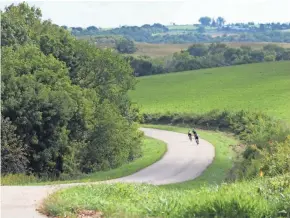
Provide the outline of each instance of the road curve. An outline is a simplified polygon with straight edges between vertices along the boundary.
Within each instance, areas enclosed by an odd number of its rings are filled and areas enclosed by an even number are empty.
[[[214,146],[202,139],[200,139],[200,144],[196,145],[194,141],[190,142],[186,134],[183,134],[169,131],[146,128],[140,128],[146,134],[144,135],[161,140],[167,143],[167,151],[161,160],[138,172],[129,176],[102,182],[94,182],[97,183],[129,182],[140,183],[144,183],[157,185],[175,183],[191,180],[197,177],[210,165],[214,158],[215,154]],[[49,194],[61,188],[79,185],[92,184],[90,183],[74,183],[70,184],[53,185],[39,186],[1,186],[1,218],[42,218],[47,217],[35,211],[38,204]]]

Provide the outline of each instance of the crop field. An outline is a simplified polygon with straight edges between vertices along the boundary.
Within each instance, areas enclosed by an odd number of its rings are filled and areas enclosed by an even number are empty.
[[[274,62],[244,65],[228,67],[215,68],[191,71],[144,77],[140,78],[135,90],[130,93],[132,100],[138,104],[143,112],[150,113],[182,112],[195,113],[201,114],[215,109],[224,110],[239,110],[244,109],[254,111],[261,111],[279,118],[290,121],[290,61]]]
[[[181,50],[185,50],[194,43],[174,44],[160,44],[140,43],[136,43],[136,46],[138,50],[133,54],[136,55],[146,55],[152,57],[162,57],[171,55],[176,52],[180,52]],[[248,46],[249,46],[253,49],[260,49],[264,46],[268,44],[273,44],[273,43],[245,42],[241,42],[239,43],[235,42],[233,43],[224,43],[226,44],[230,47],[237,48],[243,45]],[[274,43],[276,44],[282,47],[286,48],[290,48],[290,43]],[[203,43],[206,44],[210,44],[208,43]]]

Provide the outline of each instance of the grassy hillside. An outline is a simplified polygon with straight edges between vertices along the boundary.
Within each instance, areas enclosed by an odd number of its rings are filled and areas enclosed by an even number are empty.
[[[145,55],[153,57],[161,57],[171,55],[175,52],[179,52],[186,49],[194,43],[174,44],[160,44],[140,43],[136,43],[137,51],[133,54],[136,55]],[[268,44],[274,44],[272,43],[263,43],[255,42],[257,43],[249,42],[241,42],[239,43],[224,43],[226,44],[230,47],[237,48],[243,45],[252,47],[252,49],[260,49],[264,46]],[[290,43],[273,43],[285,48],[290,48]],[[206,44],[210,44],[208,43],[203,43]]]
[[[215,109],[239,110],[246,109],[263,111],[271,115],[290,121],[290,61],[285,62],[276,62],[245,65],[229,67],[216,68],[178,73],[167,74],[140,78],[136,90],[130,93],[131,98],[141,106],[143,112],[149,113],[162,112],[184,112],[203,113]]]

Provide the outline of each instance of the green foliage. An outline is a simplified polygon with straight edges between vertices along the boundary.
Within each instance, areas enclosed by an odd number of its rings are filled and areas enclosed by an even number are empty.
[[[134,75],[137,76],[153,75],[163,73],[165,72],[165,67],[159,62],[146,56],[142,57],[138,56],[140,57],[127,56],[126,58],[129,62],[131,66],[134,70]]]
[[[121,40],[116,41],[116,45],[115,46],[118,51],[118,52],[123,53],[131,54],[135,52],[137,50],[133,41],[125,38],[123,39],[119,39]]]
[[[211,18],[206,16],[205,17],[201,17],[199,20],[199,21],[201,24],[201,25],[205,26],[209,26],[211,22]]]
[[[1,185],[38,185],[57,184],[86,182],[90,182],[106,180],[118,178],[130,175],[146,167],[159,160],[160,160],[166,151],[167,147],[165,143],[161,141],[151,138],[145,137],[141,145],[142,152],[143,156],[116,168],[104,171],[99,171],[94,173],[88,174],[78,172],[80,166],[75,166],[78,164],[79,158],[74,158],[73,154],[69,161],[65,155],[64,160],[64,168],[69,168],[64,170],[66,173],[61,174],[59,177],[40,177],[42,178],[31,175],[19,174],[7,174],[1,176]],[[75,143],[71,143],[70,149],[72,145],[76,149],[83,144],[76,145]]]
[[[153,59],[141,57],[136,58],[130,57],[131,61],[131,65],[134,70],[136,76],[143,76],[173,72],[177,72],[189,70],[194,70],[207,68],[227,66],[261,62],[270,62],[286,60],[290,60],[290,56],[288,57],[289,50],[279,46],[270,44],[264,47],[260,50],[253,50],[249,47],[242,46],[239,48],[234,48],[230,47],[226,44],[218,43],[213,43],[208,45],[204,44],[192,44],[187,50],[175,53],[171,56],[163,59],[157,64]]]
[[[286,140],[279,143],[277,142],[271,142],[272,147],[270,145],[268,149],[260,151],[262,156],[263,156],[261,166],[261,170],[268,176],[272,176],[281,174],[285,174],[289,172],[290,172],[290,135],[289,135]],[[290,180],[288,182],[288,186],[290,186],[289,182]]]
[[[27,167],[28,163],[26,147],[23,143],[19,136],[18,137],[15,133],[16,127],[12,125],[10,119],[9,121],[9,117],[4,119],[1,115],[1,174],[6,175],[4,174],[11,173],[23,173],[27,171]]]
[[[200,20],[201,24],[187,25],[174,25],[166,27],[160,24],[156,24],[150,25],[146,24],[140,27],[136,26],[123,26],[119,28],[107,29],[92,29],[88,30],[88,28],[72,27],[71,33],[76,36],[81,37],[102,36],[106,36],[110,37],[119,36],[125,37],[133,40],[137,42],[158,43],[190,43],[195,42],[200,43],[208,42],[206,43],[222,42],[290,42],[290,33],[285,31],[280,30],[290,29],[290,25],[287,23],[283,23],[262,24],[264,28],[260,29],[257,25],[240,23],[225,25],[225,20],[223,17],[219,17],[215,20],[208,17],[202,17]]]
[[[203,44],[195,44],[189,47],[187,50],[189,54],[183,52],[180,54],[174,54],[172,59],[173,67],[171,68],[173,72],[183,71],[188,70],[194,70],[203,68],[207,68],[224,66],[244,64],[251,63],[261,62],[268,61],[266,62],[273,61],[288,60],[287,57],[283,55],[286,50],[287,49],[274,45],[272,50],[270,44],[262,49],[264,50],[253,50],[242,48],[230,48],[225,44],[215,43],[207,46]],[[187,62],[182,61],[187,58]],[[180,60],[179,55],[183,58]]]
[[[196,30],[200,33],[205,33],[206,30],[204,26],[201,26]]]
[[[90,162],[92,169],[87,168],[85,172],[104,169],[108,166],[113,168],[140,156],[140,134],[137,129],[136,122],[139,118],[138,111],[128,98],[127,92],[134,87],[135,81],[130,65],[119,55],[109,50],[104,51],[96,48],[87,42],[75,40],[65,28],[59,27],[49,21],[41,21],[41,10],[29,6],[26,2],[16,6],[12,5],[8,7],[2,15],[3,24],[1,29],[2,45],[2,114],[4,118],[9,118],[16,128],[15,132],[19,137],[19,147],[22,141],[27,146],[24,150],[27,155],[29,169],[35,174],[44,178],[51,177],[60,177],[62,173],[67,174],[77,174],[83,172],[84,168],[81,164],[85,162],[86,155],[90,149],[97,151],[108,147],[113,151],[120,151],[111,153],[110,158],[99,156]],[[104,139],[110,132],[121,132],[122,136],[122,143],[113,142]],[[101,129],[106,134],[100,135],[96,132]],[[19,173],[10,169],[7,173]],[[109,155],[105,151],[102,155]],[[105,112],[103,108],[108,108]]]
[[[134,145],[140,144],[140,138],[137,131],[133,133],[130,127],[130,124],[123,120],[118,111],[114,106],[106,102],[101,106],[103,107],[96,111],[95,116],[98,121],[98,123],[93,130],[89,138],[89,142],[88,147],[83,155],[84,155],[83,162],[81,163],[82,171],[87,173],[105,169],[115,168],[126,162],[131,161],[141,156],[141,150]]]
[[[206,47],[204,44],[194,44],[188,48],[187,51],[188,51],[190,55],[194,56],[198,56],[199,57],[207,55],[208,51],[207,45]]]
[[[76,187],[56,192],[45,201],[45,209],[50,215],[55,216],[77,214],[79,209],[84,209],[102,211],[106,217],[207,217],[247,217],[251,218],[262,217],[287,217],[290,215],[289,210],[289,201],[290,193],[289,184],[287,187],[287,180],[289,180],[289,174],[271,179],[262,180],[258,179],[253,181],[230,184],[223,184],[219,186],[214,186],[184,191],[181,189],[171,189],[160,187],[146,185],[124,184],[106,184],[83,187]],[[284,184],[280,189],[279,184]]]

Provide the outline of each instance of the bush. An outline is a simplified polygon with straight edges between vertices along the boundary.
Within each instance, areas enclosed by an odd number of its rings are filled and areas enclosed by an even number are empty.
[[[121,39],[120,39],[116,41],[115,46],[117,50],[121,53],[125,53],[130,54],[136,52],[136,50],[137,50],[133,41],[125,38]]]
[[[272,147],[270,145],[268,149],[262,150],[261,154],[262,156],[261,170],[266,173],[265,174],[265,175],[272,176],[284,174],[290,172],[290,134],[286,139],[285,141],[279,143],[277,142],[271,142]]]

